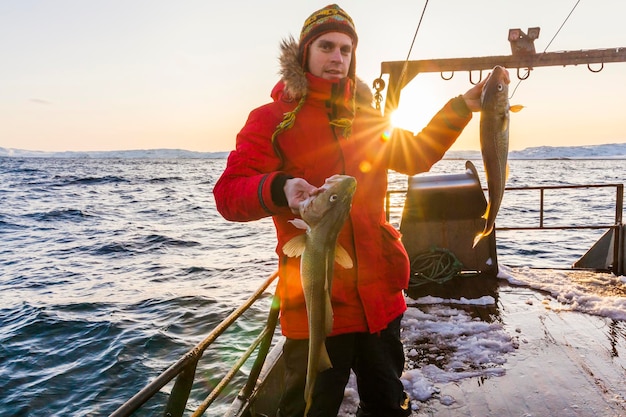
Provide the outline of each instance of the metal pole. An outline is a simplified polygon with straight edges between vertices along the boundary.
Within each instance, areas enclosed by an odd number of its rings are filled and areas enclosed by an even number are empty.
[[[543,198],[545,193],[543,187],[539,193],[539,227],[542,228],[543,228]]]
[[[279,297],[275,295],[273,298],[266,327],[268,332],[262,342],[256,359],[247,381],[246,385],[240,394],[240,398],[247,400],[252,393],[268,353],[277,323],[280,309],[280,301]]]
[[[613,260],[613,273],[618,276],[624,273],[624,245],[622,233],[623,231],[622,217],[623,209],[624,184],[618,184],[616,188],[616,207],[615,220],[614,239],[613,243],[614,249]]]

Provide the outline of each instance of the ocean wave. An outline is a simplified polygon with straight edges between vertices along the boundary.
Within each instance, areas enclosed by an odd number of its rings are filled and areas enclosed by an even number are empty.
[[[26,226],[6,220],[8,218],[0,214],[0,233],[13,231],[16,230],[24,229]]]
[[[157,234],[151,234],[144,236],[137,236],[121,241],[104,243],[95,245],[86,250],[91,254],[97,256],[122,256],[133,253],[137,254],[148,253],[152,251],[156,251],[165,250],[169,248],[190,248],[202,245],[199,241],[179,239]]]
[[[192,247],[201,245],[202,244],[196,241],[178,239],[156,234],[152,234],[145,237],[141,239],[141,241],[137,242],[137,246],[143,246],[144,248],[167,247]]]
[[[165,183],[181,181],[183,180],[183,178],[178,176],[174,176],[176,177],[162,177],[152,178],[147,181],[147,182],[152,183]]]
[[[109,243],[102,245],[98,245],[89,250],[93,255],[100,256],[106,256],[118,254],[124,254],[132,252],[126,245],[118,243]]]
[[[79,209],[74,209],[66,208],[64,209],[56,209],[48,211],[40,212],[28,213],[23,216],[29,218],[31,218],[43,222],[66,221],[70,221],[81,220],[85,218],[90,217],[90,215]]]
[[[63,181],[55,185],[60,186],[89,185],[113,184],[128,183],[129,181],[124,178],[116,176],[105,176],[103,177],[93,177],[71,178],[63,179],[65,178],[58,178]]]

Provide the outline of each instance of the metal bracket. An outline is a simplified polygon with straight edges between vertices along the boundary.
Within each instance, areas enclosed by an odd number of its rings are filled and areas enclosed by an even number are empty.
[[[524,33],[520,28],[513,29],[509,29],[508,39],[511,45],[512,55],[528,55],[536,53],[534,44],[534,40],[539,37],[540,28],[538,27],[528,28],[528,34]]]

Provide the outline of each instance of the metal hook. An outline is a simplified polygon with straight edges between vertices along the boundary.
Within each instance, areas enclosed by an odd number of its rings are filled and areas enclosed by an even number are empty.
[[[450,76],[446,78],[443,73],[442,71],[440,74],[440,75],[442,79],[447,81],[452,79],[454,75],[454,71],[453,70],[450,74]]]
[[[520,73],[520,69],[522,68],[517,68],[517,76],[519,80],[525,80],[529,77],[530,73],[530,69],[528,68],[526,68],[526,72],[525,76],[521,76]]]
[[[375,106],[377,110],[380,110],[383,99],[381,92],[385,87],[385,82],[382,78],[378,77],[380,78],[375,79],[373,83],[373,87],[376,91],[375,95],[374,93]]]
[[[602,61],[600,68],[597,70],[593,70],[590,65],[591,64],[587,64],[587,66],[589,70],[590,71],[594,73],[597,73],[603,70],[604,63]]]
[[[374,80],[373,85],[374,89],[378,92],[382,91],[385,87],[386,86],[385,82],[382,78],[378,78]]]
[[[469,71],[469,79],[471,84],[476,85],[481,82],[482,78],[482,69],[479,73],[480,75],[479,80],[476,82],[473,81],[472,76],[472,71]]]

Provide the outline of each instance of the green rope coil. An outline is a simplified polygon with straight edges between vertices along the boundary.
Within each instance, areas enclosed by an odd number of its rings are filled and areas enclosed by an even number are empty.
[[[419,253],[412,258],[411,265],[411,274],[409,282],[409,287],[414,287],[430,283],[435,283],[442,284],[448,281],[457,275],[462,269],[463,265],[450,250],[441,248],[431,247],[429,250]]]

